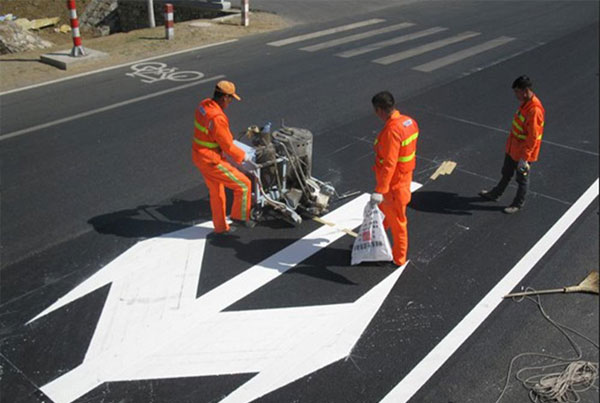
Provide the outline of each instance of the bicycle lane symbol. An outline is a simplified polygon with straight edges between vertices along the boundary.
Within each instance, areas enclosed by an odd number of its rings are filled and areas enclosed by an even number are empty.
[[[179,69],[174,67],[169,68],[166,63],[156,62],[145,62],[143,63],[139,63],[131,66],[132,72],[126,73],[127,76],[141,78],[141,81],[145,83],[153,83],[164,80],[169,80],[178,82],[185,81],[191,81],[198,80],[204,77],[204,74],[196,71],[179,71]]]

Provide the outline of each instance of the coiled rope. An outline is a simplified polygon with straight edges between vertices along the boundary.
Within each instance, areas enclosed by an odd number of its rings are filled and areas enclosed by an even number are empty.
[[[504,387],[495,403],[499,403],[508,388],[513,367],[516,361],[523,357],[537,357],[556,362],[552,364],[535,366],[522,368],[516,372],[515,376],[528,391],[528,397],[532,403],[574,403],[582,401],[579,394],[590,389],[599,390],[598,381],[598,362],[582,361],[583,354],[580,347],[569,333],[576,335],[590,343],[598,350],[598,344],[579,332],[555,321],[546,313],[541,303],[540,295],[533,297],[512,298],[517,302],[527,299],[536,304],[545,319],[550,323],[567,339],[577,356],[573,358],[558,357],[553,355],[530,352],[522,353],[513,357],[509,366]],[[547,373],[554,368],[564,368],[558,372]],[[533,371],[538,371],[530,376],[524,375]],[[535,291],[529,287],[527,290]]]

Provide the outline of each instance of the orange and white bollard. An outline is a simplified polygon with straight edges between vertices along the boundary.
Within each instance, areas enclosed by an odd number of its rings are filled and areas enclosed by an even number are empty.
[[[169,40],[174,38],[174,26],[173,11],[174,9],[172,4],[168,3],[167,2],[164,6],[164,15],[166,35],[166,39]]]
[[[242,26],[249,26],[249,0],[242,0],[241,15],[241,19]]]
[[[70,22],[72,30],[73,43],[74,45],[71,51],[71,56],[75,57],[86,56],[85,50],[82,45],[79,28],[79,23],[77,15],[75,0],[67,0],[67,6],[69,10],[70,16]]]

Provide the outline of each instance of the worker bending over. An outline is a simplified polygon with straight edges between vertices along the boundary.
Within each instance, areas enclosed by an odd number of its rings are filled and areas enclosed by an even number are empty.
[[[392,251],[394,263],[401,266],[406,262],[408,246],[408,238],[406,208],[411,199],[411,192],[410,187],[416,162],[416,148],[419,131],[417,123],[414,119],[402,114],[396,109],[393,95],[386,90],[375,95],[372,99],[372,103],[375,113],[385,124],[383,130],[378,134],[374,147],[376,156],[374,168],[376,183],[375,191],[371,197],[371,202],[379,205],[380,210],[385,214],[384,226],[391,229],[392,237]]]
[[[540,149],[544,128],[545,111],[541,102],[532,90],[533,86],[529,77],[524,75],[517,78],[511,86],[520,105],[513,118],[511,127],[506,144],[504,161],[501,173],[502,177],[497,185],[491,190],[484,190],[479,193],[484,199],[495,201],[503,194],[516,170],[516,179],[518,186],[517,192],[511,204],[503,210],[509,215],[517,212],[523,207],[528,188],[531,163],[537,161]]]
[[[230,216],[232,220],[237,221],[248,226],[254,226],[250,220],[251,198],[251,184],[250,179],[229,163],[225,158],[225,153],[234,161],[239,164],[248,159],[245,152],[233,143],[233,136],[230,131],[228,119],[224,112],[233,99],[242,100],[236,93],[235,85],[228,81],[220,81],[216,85],[212,99],[208,98],[200,102],[195,112],[195,123],[192,153],[193,161],[202,174],[209,191],[210,204],[215,233],[228,233],[231,229],[226,219],[226,200],[225,187],[233,190],[234,199]]]

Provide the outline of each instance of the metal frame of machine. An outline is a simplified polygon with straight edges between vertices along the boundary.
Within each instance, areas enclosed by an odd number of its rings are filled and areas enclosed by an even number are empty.
[[[330,198],[336,193],[334,187],[330,184],[313,177],[311,173],[312,165],[312,133],[305,129],[288,127],[284,126],[272,133],[264,127],[260,129],[253,125],[244,133],[251,139],[253,147],[236,140],[233,142],[250,156],[250,160],[236,166],[252,179],[252,219],[260,221],[267,212],[273,212],[286,221],[294,225],[299,225],[302,221],[302,217],[313,217],[322,215],[327,212]]]

